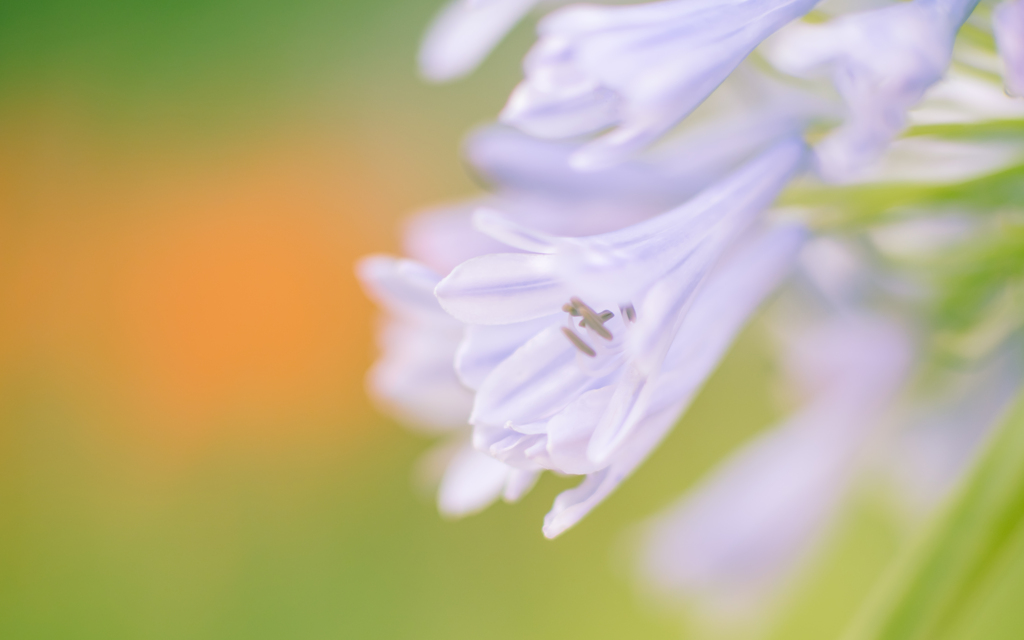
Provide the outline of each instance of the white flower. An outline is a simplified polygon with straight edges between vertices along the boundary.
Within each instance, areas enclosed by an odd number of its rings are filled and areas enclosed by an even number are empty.
[[[846,104],[848,112],[845,122],[824,139],[816,148],[819,171],[827,181],[847,181],[881,154],[894,136],[906,126],[906,112],[920,100],[928,88],[941,79],[950,63],[955,35],[979,0],[916,0],[911,2],[838,18],[824,24],[795,23],[770,43],[768,56],[779,69],[797,76],[812,76],[825,69],[830,73],[833,84]]]
[[[443,8],[433,21],[424,37],[419,53],[419,67],[424,78],[436,82],[451,81],[471,73],[501,40],[540,0],[455,0]]]
[[[475,325],[507,325],[503,327],[472,327],[461,349],[457,365],[464,380],[477,390],[472,417],[475,445],[513,466],[539,466],[573,474],[592,474],[584,484],[560,497],[545,526],[545,534],[553,537],[575,522],[642,460],[679,415],[671,400],[687,401],[684,391],[665,399],[662,390],[674,380],[692,394],[717,361],[718,353],[705,371],[697,364],[672,371],[673,354],[725,326],[737,327],[774,282],[800,239],[792,230],[770,233],[759,251],[751,248],[746,260],[767,260],[769,266],[739,270],[754,293],[747,298],[722,286],[698,293],[722,252],[772,199],[800,166],[804,153],[803,143],[789,142],[776,146],[678,209],[617,232],[582,238],[555,238],[527,230],[493,215],[477,216],[482,229],[527,253],[483,256],[458,267],[435,289],[442,306],[460,320]],[[730,303],[737,320],[732,323],[696,311]],[[469,364],[480,361],[498,365],[485,375],[474,374]],[[504,352],[517,338],[522,346],[502,360],[490,354]]]
[[[1024,0],[1011,0],[996,7],[993,13],[993,26],[998,48],[1004,65],[1003,73],[1006,91],[1011,95],[1020,97],[1024,96]]]
[[[658,590],[686,597],[706,624],[734,626],[761,612],[763,608],[814,547],[841,502],[867,437],[874,431],[883,408],[905,378],[910,360],[909,342],[903,332],[889,322],[877,318],[852,316],[837,318],[818,327],[803,327],[791,337],[790,372],[809,397],[805,405],[781,424],[759,436],[733,454],[676,505],[646,526],[641,570],[646,581]]]
[[[594,168],[614,162],[653,141],[700,105],[765,37],[812,8],[818,0],[673,0],[626,7],[575,6],[557,11],[543,20],[538,28],[540,39],[524,61],[526,79],[513,93],[501,116],[503,121],[539,137],[563,138],[592,133],[612,126],[613,130],[588,145],[572,159],[578,168]]]

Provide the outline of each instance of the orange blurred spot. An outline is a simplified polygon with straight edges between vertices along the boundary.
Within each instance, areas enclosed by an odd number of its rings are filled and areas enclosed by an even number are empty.
[[[30,137],[0,153],[0,227],[13,230],[2,243],[7,249],[0,286],[17,304],[1,317],[0,359],[13,353],[56,376],[96,412],[114,416],[160,448],[191,450],[225,439],[277,443],[297,437],[349,437],[369,421],[361,380],[372,354],[370,328],[373,310],[356,285],[352,262],[388,233],[387,225],[365,222],[390,211],[374,194],[387,191],[328,145],[299,137],[209,159],[108,153],[98,160],[68,138],[30,163],[11,163],[11,155],[31,156],[39,141]],[[57,195],[45,187],[62,184]]]

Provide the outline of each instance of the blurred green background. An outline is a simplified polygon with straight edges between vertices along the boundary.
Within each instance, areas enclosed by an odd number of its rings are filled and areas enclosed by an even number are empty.
[[[540,524],[555,495],[575,481],[547,476],[519,506],[499,505],[467,521],[445,522],[412,479],[415,460],[429,444],[373,410],[362,395],[362,376],[372,359],[373,310],[355,285],[351,264],[360,254],[396,249],[399,220],[417,208],[473,192],[458,158],[458,140],[469,127],[493,117],[515,81],[532,29],[523,25],[475,76],[454,86],[430,87],[418,82],[413,64],[417,42],[440,0],[383,3],[366,0],[8,1],[0,4],[0,485],[0,639],[35,639],[620,638],[685,637],[681,612],[647,601],[630,576],[629,527],[669,503],[732,447],[780,415],[765,338],[755,322],[669,440],[637,474],[578,527],[554,542],[542,538]],[[765,636],[791,639],[836,637],[905,537],[905,526],[864,490]]]

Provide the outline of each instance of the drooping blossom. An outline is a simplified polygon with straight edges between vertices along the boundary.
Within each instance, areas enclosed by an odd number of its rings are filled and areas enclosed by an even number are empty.
[[[769,203],[802,163],[804,146],[794,140],[772,148],[680,208],[616,232],[581,238],[552,237],[526,229],[496,215],[478,215],[479,227],[523,252],[482,256],[457,267],[435,290],[443,308],[471,326],[457,363],[461,375],[476,392],[471,418],[477,447],[514,466],[541,466],[566,473],[590,475],[584,484],[559,498],[545,525],[545,534],[553,537],[572,524],[613,488],[649,451],[678,416],[660,396],[675,347],[711,331],[696,309],[714,307],[716,296],[744,311],[732,325],[735,330],[766,293],[765,286],[748,285],[759,294],[747,298],[707,285],[707,292],[700,293],[720,256]],[[761,251],[750,249],[748,259],[760,258],[776,265],[789,263],[801,234],[790,229],[767,234]],[[740,269],[748,283],[778,282],[780,268]],[[717,362],[718,352],[702,375],[689,379],[691,395]],[[485,376],[471,373],[477,361],[494,366]],[[511,353],[509,337],[518,338],[520,346]],[[695,366],[675,376],[694,376]],[[681,391],[676,397],[684,403],[689,397]]]
[[[368,387],[380,406],[406,424],[446,436],[439,448],[448,451],[452,440],[468,442],[469,410],[475,385],[473,381],[531,337],[513,328],[488,356],[489,361],[463,359],[459,377],[452,366],[466,326],[442,311],[431,292],[441,277],[458,264],[477,256],[509,248],[474,228],[470,216],[482,206],[499,207],[514,220],[539,227],[543,231],[578,236],[611,230],[646,218],[691,196],[700,184],[721,175],[778,138],[796,133],[797,123],[781,120],[752,133],[741,143],[714,150],[705,139],[683,139],[657,155],[586,175],[575,172],[567,164],[574,145],[532,140],[513,130],[483,129],[467,140],[466,159],[493,187],[493,193],[460,204],[422,212],[407,221],[403,245],[409,260],[376,255],[363,260],[358,271],[364,288],[387,313],[377,336],[381,355],[368,375]],[[452,462],[440,483],[439,506],[447,515],[460,515],[481,509],[503,493],[505,499],[514,499],[532,484],[536,471],[510,470],[467,450],[449,457]],[[693,152],[705,155],[707,162],[700,164],[690,161]]]
[[[775,67],[790,74],[807,78],[826,73],[847,106],[845,121],[815,147],[819,173],[828,181],[843,182],[855,177],[884,151],[893,138],[906,127],[908,110],[921,100],[926,90],[942,78],[950,64],[954,38],[979,0],[916,0],[910,2],[841,17],[822,24],[794,23],[771,43],[768,54]]]
[[[698,621],[715,627],[740,625],[760,616],[815,548],[837,511],[864,456],[866,442],[877,433],[883,411],[907,375],[911,351],[907,336],[898,325],[877,316],[843,314],[810,326],[789,326],[784,356],[787,372],[806,400],[794,413],[732,454],[678,502],[645,526],[640,571],[646,584],[657,591],[686,600]]]
[[[994,33],[1003,64],[1003,74],[1006,92],[1013,96],[1024,97],[1024,0],[1012,0],[998,5],[993,12],[993,21]]]
[[[500,118],[532,135],[547,138],[567,138],[612,129],[580,150],[573,158],[574,166],[591,169],[615,162],[651,143],[700,105],[765,37],[812,8],[818,0],[670,0],[632,6],[608,7],[581,5],[562,9],[545,18],[538,27],[539,40],[524,61],[525,81],[514,91]]]

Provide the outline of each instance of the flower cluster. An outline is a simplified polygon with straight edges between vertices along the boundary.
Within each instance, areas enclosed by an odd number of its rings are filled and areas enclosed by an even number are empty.
[[[642,572],[655,588],[682,594],[714,620],[758,609],[810,551],[868,460],[877,466],[914,442],[940,450],[951,441],[961,460],[923,482],[941,492],[960,471],[1011,392],[1000,392],[939,430],[920,427],[938,397],[972,399],[970,376],[947,375],[944,389],[909,382],[942,357],[973,367],[1012,391],[1020,377],[1004,360],[1024,321],[1024,267],[988,269],[987,262],[1023,250],[1024,116],[1024,84],[1024,0],[977,8],[978,0],[706,0],[664,0],[624,6],[573,5],[542,17],[523,75],[496,123],[468,138],[464,158],[489,189],[481,196],[419,213],[406,224],[404,258],[370,256],[357,269],[366,290],[387,313],[380,334],[381,357],[368,376],[371,394],[398,419],[448,438],[430,457],[447,459],[437,496],[441,512],[456,517],[523,496],[545,470],[584,479],[557,497],[542,529],[551,538],[572,527],[631,474],[672,429],[755,311],[782,289],[788,297],[780,360],[804,400],[789,418],[748,443],[648,527]],[[426,79],[445,82],[469,73],[522,17],[544,4],[536,0],[456,0],[441,11],[422,44],[419,66]],[[904,464],[893,482],[918,487],[923,476]]]

